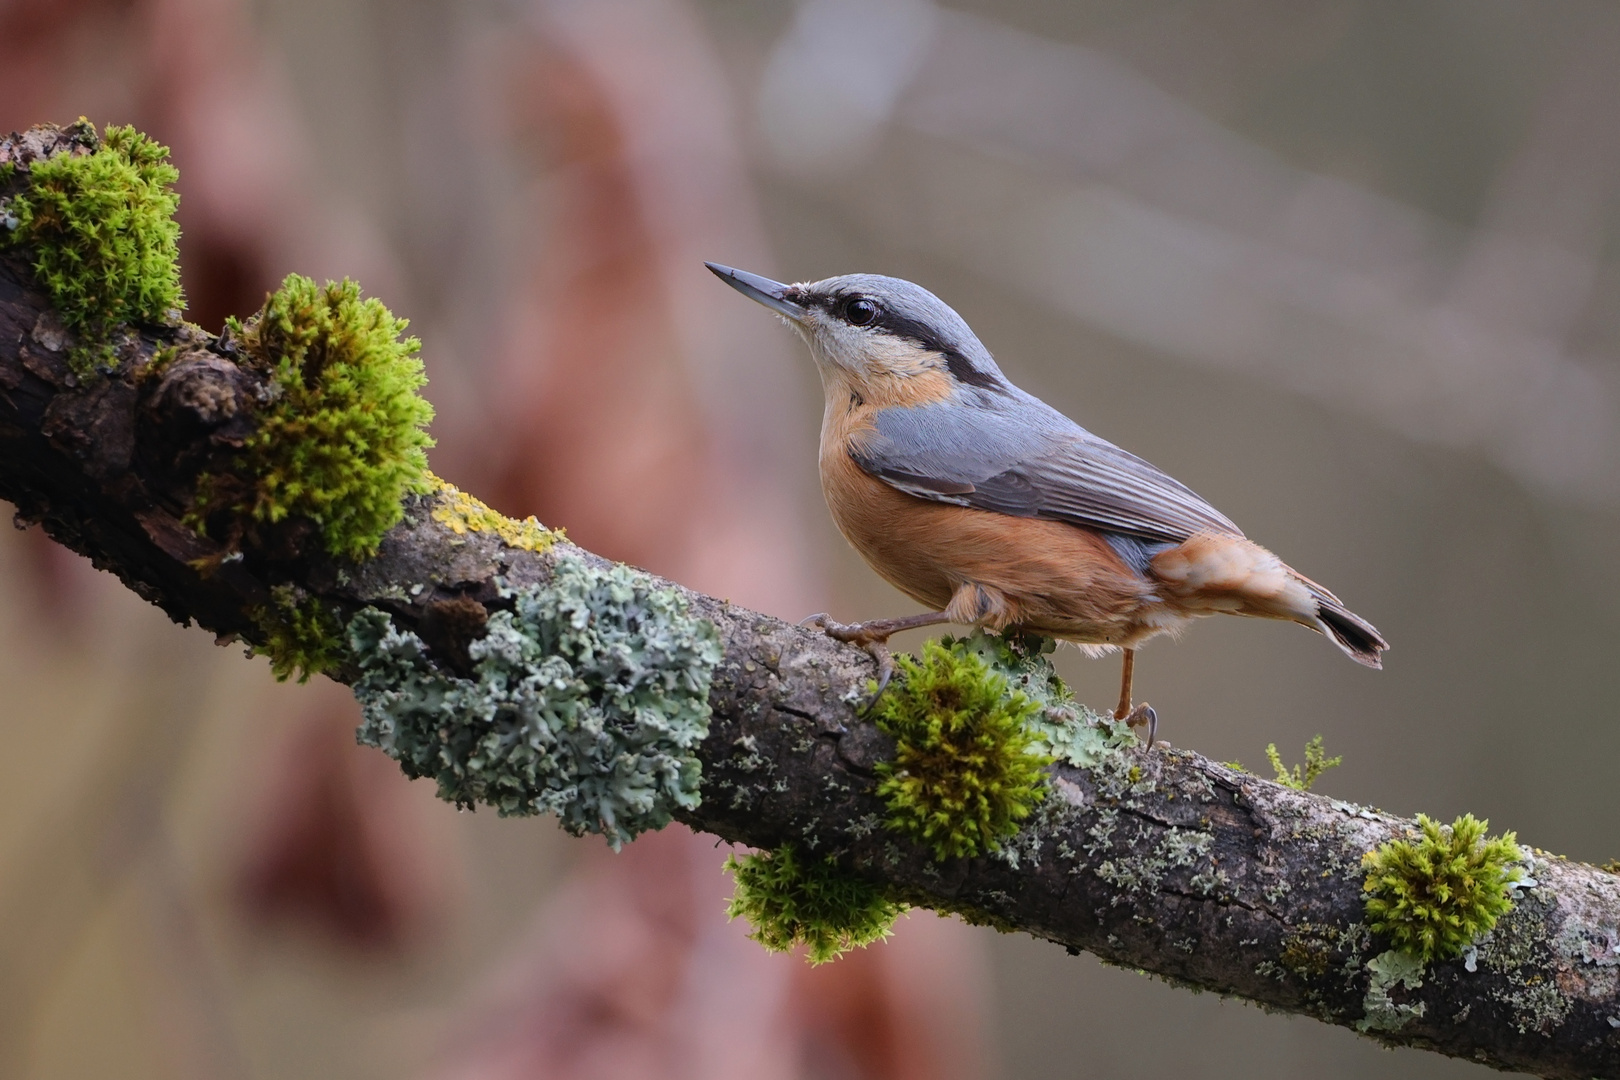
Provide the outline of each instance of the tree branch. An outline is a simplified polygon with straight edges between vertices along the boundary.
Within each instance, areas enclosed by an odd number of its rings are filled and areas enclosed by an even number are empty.
[[[911,901],[1027,933],[1189,986],[1359,1029],[1390,1044],[1414,1046],[1548,1077],[1620,1076],[1620,877],[1536,851],[1526,857],[1535,886],[1519,890],[1513,909],[1462,958],[1417,965],[1364,925],[1362,855],[1414,830],[1413,822],[1281,786],[1178,749],[1104,746],[1082,765],[1054,764],[1049,797],[998,854],[936,862],[927,849],[881,827],[887,810],[875,792],[877,765],[893,755],[893,741],[853,711],[873,670],[865,653],[766,616],[672,586],[718,633],[724,656],[712,673],[709,732],[699,747],[702,804],[675,817],[734,843],[838,854],[844,865]],[[232,361],[232,345],[189,326],[138,326],[114,338],[115,370],[77,375],[67,359],[72,341],[19,250],[0,255],[0,496],[16,504],[19,522],[35,523],[183,623],[193,621],[225,638],[265,644],[263,611],[294,591],[344,620],[373,607],[427,643],[430,663],[452,675],[466,666],[468,645],[516,588],[548,585],[559,559],[609,564],[562,541],[548,547],[512,527],[469,529],[445,509],[460,495],[451,489],[406,498],[404,520],[387,532],[375,557],[355,564],[328,556],[305,520],[268,525],[248,546],[204,537],[187,525],[201,472],[228,472],[266,400],[265,376]],[[330,673],[349,683],[361,675],[350,657]],[[17,136],[0,141],[0,163],[18,148]]]

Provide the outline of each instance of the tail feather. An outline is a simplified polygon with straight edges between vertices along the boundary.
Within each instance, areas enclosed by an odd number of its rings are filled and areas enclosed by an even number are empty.
[[[1380,653],[1390,647],[1374,626],[1347,609],[1331,595],[1318,599],[1318,621],[1321,627],[1350,658],[1370,668],[1382,669]]]
[[[1187,615],[1225,613],[1291,620],[1329,636],[1347,656],[1366,667],[1381,669],[1381,653],[1389,646],[1374,626],[1348,610],[1332,592],[1284,564],[1274,554],[1244,538],[1212,533],[1200,533],[1180,544],[1154,554],[1147,564],[1149,575]]]

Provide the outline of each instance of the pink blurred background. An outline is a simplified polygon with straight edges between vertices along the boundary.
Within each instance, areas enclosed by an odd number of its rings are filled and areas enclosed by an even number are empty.
[[[1305,633],[1227,619],[1146,651],[1137,676],[1171,742],[1257,766],[1273,740],[1292,759],[1316,732],[1347,761],[1318,787],[1404,813],[1480,813],[1534,845],[1597,862],[1619,855],[1602,763],[1616,755],[1620,586],[1613,540],[1620,504],[1620,15],[1601,3],[1182,0],[967,3],[835,0],[0,0],[0,128],[77,118],[137,124],[171,146],[180,171],[188,316],[209,328],[254,309],[286,272],[354,277],[414,324],[430,371],[437,472],[511,514],[536,514],[586,546],[781,617],[894,615],[912,609],[843,547],[821,508],[813,466],[820,393],[801,345],[701,268],[710,258],[791,280],[864,269],[914,278],[956,306],[1020,384],[1178,476],[1378,624],[1395,645],[1382,676],[1356,669]],[[356,707],[339,686],[274,684],[265,665],[178,627],[36,531],[0,535],[0,675],[8,753],[0,757],[0,1077],[793,1078],[1464,1076],[1477,1068],[1171,988],[1035,941],[913,913],[889,943],[819,969],[761,951],[724,919],[723,847],[675,828],[613,854],[540,821],[457,813],[351,739]],[[1106,704],[1117,671],[1065,652],[1059,663],[1083,697]]]

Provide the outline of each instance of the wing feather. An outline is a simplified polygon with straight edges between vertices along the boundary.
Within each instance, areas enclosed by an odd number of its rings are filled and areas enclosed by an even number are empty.
[[[866,472],[913,496],[1017,516],[1050,518],[1155,541],[1180,542],[1201,531],[1243,536],[1238,527],[1194,492],[1145,461],[1088,432],[1037,399],[1020,391],[1013,397],[985,395],[973,404],[951,403],[880,410],[873,417],[874,430],[851,452],[854,460]]]

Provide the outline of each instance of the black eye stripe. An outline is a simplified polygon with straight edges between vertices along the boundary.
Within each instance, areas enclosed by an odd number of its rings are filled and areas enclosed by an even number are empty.
[[[875,330],[911,342],[926,350],[940,354],[944,358],[948,373],[959,383],[1005,394],[1009,392],[1008,386],[998,374],[978,369],[958,350],[951,346],[924,322],[898,314],[885,305],[861,295],[814,293],[796,290],[799,295],[789,296],[797,302],[821,309],[836,317],[847,319],[848,305],[864,299],[876,306],[876,316],[868,323],[858,324],[862,329]]]
[[[906,317],[881,306],[876,317],[870,325],[893,336],[913,342],[930,351],[945,353],[955,352],[926,323]]]
[[[871,325],[889,334],[912,342],[927,350],[939,353],[944,357],[948,371],[957,382],[999,392],[1006,392],[1006,386],[1000,378],[993,373],[979,370],[959,351],[949,345],[925,323],[899,315],[885,308],[880,307],[878,316]]]
[[[944,350],[943,354],[945,358],[948,371],[958,382],[1006,394],[1007,388],[1003,381],[992,373],[983,371],[975,367],[961,354],[952,350]]]

